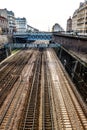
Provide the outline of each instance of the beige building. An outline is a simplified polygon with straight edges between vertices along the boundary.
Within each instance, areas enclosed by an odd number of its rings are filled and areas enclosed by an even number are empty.
[[[15,22],[15,16],[13,11],[9,11],[5,8],[6,9],[0,9],[0,16],[6,18],[8,22],[9,29],[9,33],[12,34],[15,30],[16,27]],[[4,22],[3,25],[5,25]]]
[[[7,33],[8,33],[9,28],[8,24],[8,20],[4,17],[0,16],[0,34]]]
[[[7,13],[7,9],[6,8],[4,9],[0,9],[0,16],[1,16],[7,19],[8,18]]]
[[[72,30],[72,20],[70,16],[69,19],[67,21],[67,26],[66,30],[67,32],[71,32]]]
[[[78,10],[76,10],[73,15],[72,20],[72,30],[75,32],[77,32],[77,14]]]
[[[74,12],[72,19],[72,30],[75,32],[83,33],[87,33],[87,1],[85,0],[85,2],[84,3],[80,3],[80,5],[78,9]]]

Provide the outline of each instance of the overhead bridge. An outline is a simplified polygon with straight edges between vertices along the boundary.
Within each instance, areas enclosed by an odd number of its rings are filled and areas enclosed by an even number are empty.
[[[30,33],[15,33],[13,34],[13,38],[15,42],[24,42],[29,41],[42,40],[51,40],[52,38],[52,33],[50,32],[34,32]]]
[[[26,43],[9,43],[11,44],[6,44],[5,46],[6,48],[10,46],[12,48],[55,48],[60,47],[60,44],[56,43],[46,44],[38,44],[30,43],[32,44]]]

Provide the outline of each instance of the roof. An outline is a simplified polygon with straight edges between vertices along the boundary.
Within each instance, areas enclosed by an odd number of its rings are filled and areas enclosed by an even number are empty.
[[[7,20],[5,17],[1,16],[0,15],[0,19]]]

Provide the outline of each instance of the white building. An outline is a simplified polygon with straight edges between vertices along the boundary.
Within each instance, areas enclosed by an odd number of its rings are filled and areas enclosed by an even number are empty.
[[[15,21],[15,16],[13,11],[9,11],[7,10],[8,21],[9,27],[9,33],[11,33],[12,34],[15,30],[16,32],[15,28],[16,30]]]
[[[27,22],[26,18],[22,17],[24,18],[19,18],[19,17],[15,19],[16,23],[16,32],[26,32],[27,30]]]

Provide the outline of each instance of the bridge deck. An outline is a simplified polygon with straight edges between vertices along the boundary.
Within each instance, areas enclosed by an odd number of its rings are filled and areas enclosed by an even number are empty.
[[[30,43],[32,44],[26,43],[11,43],[4,46],[7,47],[11,46],[13,48],[26,48],[24,47],[31,48],[49,48],[60,47],[60,44],[56,43],[46,44],[38,44]]]
[[[18,38],[22,39],[20,38],[23,38],[27,40],[51,40],[52,38],[52,33],[50,32],[33,32],[31,33],[14,33],[13,36],[14,39]]]

